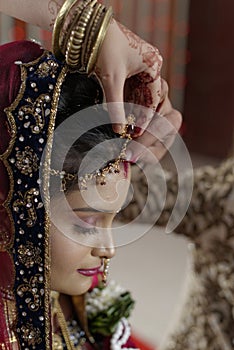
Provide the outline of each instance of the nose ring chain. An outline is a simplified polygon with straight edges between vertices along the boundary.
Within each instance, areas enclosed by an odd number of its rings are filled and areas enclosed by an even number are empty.
[[[106,258],[103,258],[103,268],[102,281],[105,286],[107,284],[107,280],[109,273],[110,259]]]

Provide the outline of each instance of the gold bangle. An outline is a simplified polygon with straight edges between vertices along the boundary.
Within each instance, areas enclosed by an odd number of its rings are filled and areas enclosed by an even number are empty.
[[[84,66],[86,65],[86,61],[85,57],[87,53],[88,49],[88,44],[89,40],[92,36],[92,32],[95,27],[95,21],[98,15],[101,8],[105,8],[104,7],[102,4],[98,3],[96,5],[86,32],[84,42],[83,44],[83,48],[81,56],[81,65]]]
[[[82,45],[84,41],[86,30],[94,9],[93,5],[95,5],[97,1],[93,0],[90,4],[90,5],[85,8],[80,17],[78,21],[78,23],[76,27],[72,32],[68,42],[67,49],[65,57],[66,57],[66,63],[73,68],[81,66],[81,57]]]
[[[89,29],[89,34],[87,34],[87,39],[86,46],[84,42],[84,44],[83,57],[82,56],[83,62],[83,64],[86,68],[89,59],[92,48],[96,40],[96,38],[98,33],[98,29],[100,26],[101,21],[105,14],[104,10],[105,11],[106,11],[105,6],[100,4],[101,6],[98,7],[97,12],[95,15],[94,21],[93,22]]]
[[[97,39],[98,34],[99,30],[100,27],[106,12],[106,8],[102,8],[98,14],[97,18],[95,20],[94,26],[92,29],[92,30],[88,43],[86,55],[86,67],[89,60],[90,56],[90,55]]]
[[[53,30],[52,39],[52,49],[55,56],[59,59],[64,58],[62,52],[60,51],[59,40],[60,32],[64,22],[64,20],[73,5],[77,0],[66,0],[60,9],[55,21]]]
[[[93,10],[90,6],[86,8],[85,8],[83,12],[80,17],[78,24],[74,30],[72,32],[68,42],[66,53],[65,58],[66,56],[66,62],[69,66],[73,66],[78,65],[82,47],[82,44],[84,40],[86,27],[91,16]]]
[[[73,30],[74,30],[83,11],[85,7],[89,5],[92,1],[93,0],[85,0],[87,1],[79,2],[79,3],[76,8],[70,21],[70,26],[69,24],[66,30],[65,29],[66,34],[64,36],[60,35],[59,41],[60,49],[62,52],[64,56],[65,56],[67,44],[69,41],[69,39]]]
[[[107,11],[102,21],[101,26],[98,33],[95,45],[94,46],[90,55],[89,61],[88,61],[86,69],[86,73],[89,74],[92,72],[95,66],[99,52],[105,38],[107,30],[113,15],[113,11],[111,6]]]

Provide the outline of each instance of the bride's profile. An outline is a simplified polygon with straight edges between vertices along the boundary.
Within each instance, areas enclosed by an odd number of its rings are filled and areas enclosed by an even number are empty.
[[[11,55],[12,49],[18,57],[24,57],[25,63],[13,59],[6,72],[4,89],[6,108],[1,109],[1,234],[0,318],[1,328],[0,334],[1,349],[46,349],[52,345],[53,349],[108,348],[114,349],[119,346],[134,348],[130,335],[130,328],[127,319],[133,304],[130,294],[125,290],[111,284],[105,288],[109,262],[115,253],[111,230],[112,221],[124,204],[129,186],[130,166],[125,157],[126,146],[129,140],[127,132],[120,136],[113,131],[106,111],[95,106],[102,101],[102,89],[95,79],[77,73],[69,72],[65,66],[57,61],[51,53],[42,51],[37,44],[30,42],[18,42],[4,45],[5,55]],[[89,106],[93,106],[85,116],[98,126],[87,128],[89,120],[74,114]],[[61,132],[57,132],[73,114],[76,122],[71,124],[70,132],[63,127]],[[89,161],[85,163],[85,156],[97,146],[96,155]],[[67,143],[71,144],[62,162],[62,152]],[[98,285],[95,290],[91,288],[96,277]],[[103,141],[113,141],[107,146],[102,146]],[[118,183],[121,183],[121,191],[116,191]],[[81,135],[71,141],[71,136]],[[95,309],[94,299],[99,307]],[[14,74],[8,79],[13,69]]]

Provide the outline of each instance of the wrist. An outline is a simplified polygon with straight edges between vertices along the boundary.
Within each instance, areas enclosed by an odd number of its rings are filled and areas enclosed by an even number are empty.
[[[127,77],[132,68],[132,63],[136,59],[132,60],[132,50],[125,35],[121,30],[118,22],[113,18],[112,19],[109,26],[99,54],[96,66],[97,68],[97,72],[102,71],[102,74],[106,74],[109,68],[114,69],[115,72],[117,69],[119,74],[123,74],[125,78]]]
[[[53,49],[55,56],[61,60],[66,60],[66,63],[72,68],[85,73],[89,74],[93,71],[102,45],[112,18],[112,8],[107,8],[96,0],[84,0],[80,1],[72,0],[66,0],[59,13],[56,19],[53,34]]]

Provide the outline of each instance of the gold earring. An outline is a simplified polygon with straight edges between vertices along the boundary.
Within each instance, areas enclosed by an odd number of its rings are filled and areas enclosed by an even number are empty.
[[[110,259],[106,258],[104,258],[103,261],[103,268],[102,281],[105,286],[107,283],[108,274],[109,274]]]

